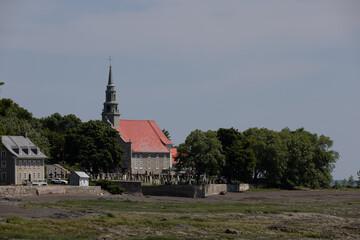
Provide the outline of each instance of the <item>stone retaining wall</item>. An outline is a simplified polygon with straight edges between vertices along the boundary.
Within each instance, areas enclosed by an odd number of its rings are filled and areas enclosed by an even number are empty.
[[[167,196],[182,197],[199,198],[203,198],[207,196],[219,194],[222,192],[238,192],[245,191],[249,189],[249,184],[210,184],[208,185],[201,185],[197,186],[191,185],[171,185],[149,186],[142,186],[142,192],[144,195],[157,196]]]
[[[126,194],[127,193],[132,193],[130,194],[136,193],[141,194],[142,192],[142,183],[139,181],[123,181],[113,180],[113,182],[117,185],[119,185],[124,188]]]
[[[0,198],[6,198],[19,197],[27,195],[34,195],[55,194],[66,194],[85,193],[98,194],[102,193],[101,187],[99,186],[0,186]]]

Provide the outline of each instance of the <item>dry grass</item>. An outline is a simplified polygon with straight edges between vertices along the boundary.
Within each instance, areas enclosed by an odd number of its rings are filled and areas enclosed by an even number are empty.
[[[99,216],[61,219],[25,219],[17,217],[11,217],[0,220],[0,238],[25,239],[200,239],[260,239],[302,239],[307,238],[346,239],[360,239],[360,201],[314,201],[310,200],[302,201],[280,201],[268,203],[204,202],[188,202],[184,203],[168,202],[146,202],[124,201],[94,200],[69,200],[52,203],[27,203],[26,207],[49,207],[81,212],[86,216],[87,211],[97,212]]]

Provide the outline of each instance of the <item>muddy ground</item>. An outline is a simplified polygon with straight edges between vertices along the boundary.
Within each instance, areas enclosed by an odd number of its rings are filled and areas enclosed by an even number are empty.
[[[325,190],[297,190],[295,191],[272,191],[250,192],[229,193],[225,195],[215,195],[204,198],[195,199],[178,197],[158,196],[128,195],[98,195],[81,193],[77,194],[51,194],[36,196],[24,196],[20,198],[0,199],[0,218],[5,218],[9,216],[17,216],[27,218],[55,218],[78,217],[85,217],[91,215],[96,215],[96,212],[81,212],[77,213],[73,211],[71,213],[65,209],[55,208],[38,208],[25,206],[21,203],[28,202],[54,202],[62,200],[68,200],[72,199],[87,200],[106,199],[117,200],[150,201],[193,202],[218,202],[222,201],[229,202],[267,202],[271,203],[299,201],[340,201],[344,200],[349,201],[356,201],[360,200],[360,191],[347,191]]]

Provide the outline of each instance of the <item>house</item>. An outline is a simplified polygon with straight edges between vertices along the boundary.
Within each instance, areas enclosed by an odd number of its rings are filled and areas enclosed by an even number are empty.
[[[43,154],[37,146],[35,146],[27,136],[26,133],[22,133],[22,136],[1,136],[1,152],[0,159],[1,165],[0,172],[0,185],[8,185],[12,184],[16,185],[21,184],[36,184],[45,183],[44,166],[44,162],[47,156]]]
[[[76,172],[72,172],[69,177],[69,185],[82,186],[89,186],[89,177],[85,172],[75,171]]]
[[[120,114],[116,100],[116,91],[112,76],[112,69],[110,64],[108,83],[107,88],[105,93],[106,99],[102,113],[102,120],[106,123],[111,126],[119,132],[119,140],[125,152],[122,159],[123,167],[123,173],[131,175],[151,175],[153,176],[167,173],[172,166],[172,156],[171,151],[173,144],[164,134],[154,120],[126,120],[120,119]]]

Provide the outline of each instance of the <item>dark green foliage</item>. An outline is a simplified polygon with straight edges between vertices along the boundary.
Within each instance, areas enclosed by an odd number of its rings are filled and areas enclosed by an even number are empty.
[[[124,192],[124,188],[119,185],[118,185],[111,181],[107,180],[99,180],[95,182],[96,187],[97,186],[101,186],[101,188],[107,191],[112,194],[122,194]]]
[[[286,153],[287,149],[284,142],[277,132],[263,128],[260,129],[256,128],[250,128],[244,132],[244,134],[250,143],[250,145],[256,157],[256,167],[254,173],[254,182],[258,183],[260,179],[267,185],[270,187],[276,187],[281,185],[281,179],[283,175],[286,168]]]
[[[50,154],[49,158],[53,161],[52,162],[64,164],[65,156],[65,140],[66,136],[77,130],[83,124],[81,120],[74,115],[70,114],[70,115],[61,116],[58,112],[48,117],[44,118],[40,120],[43,125],[45,129],[51,146],[50,149]]]
[[[179,145],[178,150],[177,164],[178,170],[184,169],[192,171],[196,179],[202,174],[224,176],[229,182],[238,181],[259,184],[272,188],[280,188],[293,189],[297,187],[322,188],[328,188],[331,180],[331,173],[338,158],[339,154],[335,151],[331,150],[333,143],[330,138],[322,135],[320,136],[306,131],[302,128],[292,131],[286,128],[279,132],[266,129],[251,128],[242,133],[233,128],[227,129],[220,128],[217,132],[217,137],[220,142],[220,153],[218,144],[206,137],[205,133],[209,133],[212,131],[204,132],[197,130],[193,131],[186,139],[185,143]],[[223,160],[222,154],[225,158],[225,163]]]
[[[34,144],[40,147],[41,151],[47,155],[49,155],[49,151],[50,145],[47,137],[42,125],[40,121],[32,116],[32,114],[25,109],[21,107],[10,99],[0,99],[0,135],[11,135],[15,136],[19,135],[23,131],[27,132],[28,136]]]
[[[91,121],[84,123],[73,114],[62,116],[58,113],[45,118],[40,119],[34,118],[30,112],[20,107],[10,99],[0,99],[0,135],[20,135],[21,131],[26,131],[28,136],[34,144],[40,147],[41,151],[45,153],[51,161],[65,165],[70,169],[77,169],[84,168],[95,174],[102,172],[107,172],[117,167],[121,167],[121,158],[123,151],[118,140],[118,132],[100,121]]]
[[[256,164],[256,159],[255,155],[253,151],[250,147],[250,143],[244,136],[244,135],[237,130],[233,128],[228,129],[220,128],[217,132],[217,136],[222,144],[222,152],[225,157],[225,164],[222,169],[222,176],[226,177],[229,182],[235,181],[246,182],[251,182],[253,174]]]
[[[162,131],[166,137],[170,140],[171,140],[171,137],[169,131],[165,129],[162,129]]]
[[[291,189],[300,186],[315,188],[328,188],[331,180],[331,173],[334,167],[334,165],[339,156],[338,153],[330,149],[334,143],[329,138],[322,135],[320,137],[315,134],[306,131],[302,128],[292,131],[288,129],[283,129],[279,134],[285,139],[287,147],[286,160],[287,158],[287,165],[282,180],[282,186]]]
[[[98,174],[101,172],[108,172],[117,167],[121,167],[121,159],[123,151],[118,140],[118,132],[101,121],[89,121],[89,122],[82,124],[81,127],[68,134],[65,139],[65,157],[70,165],[78,163],[84,168],[85,168],[93,174]]]
[[[186,169],[192,172],[197,180],[199,180],[201,175],[206,174],[207,176],[220,175],[221,170],[225,163],[225,158],[221,151],[222,146],[219,140],[217,139],[216,132],[210,130],[206,132],[199,130],[195,130],[189,134],[184,143],[179,145],[178,149],[177,165],[178,169]]]

